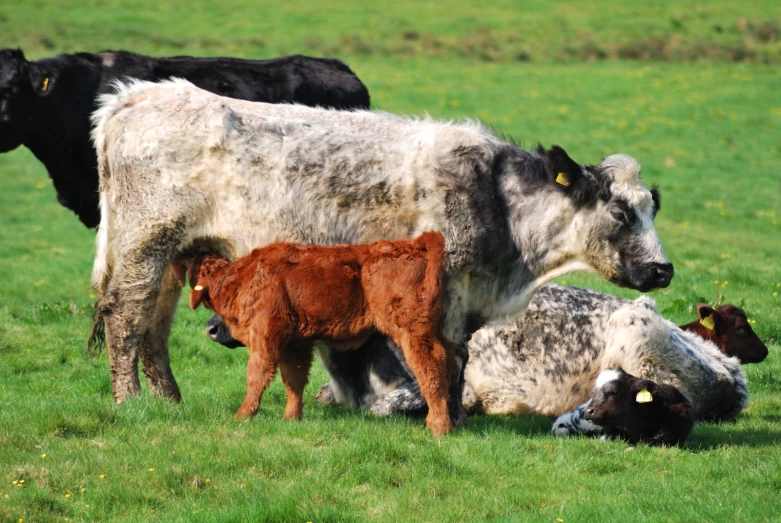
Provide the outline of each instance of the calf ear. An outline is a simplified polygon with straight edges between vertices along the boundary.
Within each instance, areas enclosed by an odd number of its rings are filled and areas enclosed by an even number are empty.
[[[30,66],[29,77],[34,92],[40,96],[48,96],[52,91],[56,82],[56,72],[52,70],[49,70],[37,63],[31,63]]]
[[[697,305],[698,315],[700,319],[700,324],[709,330],[714,330],[722,325],[723,319],[717,311],[705,303],[701,303]]]
[[[198,307],[206,296],[208,291],[202,285],[197,285],[191,289],[189,299],[190,309],[194,310]]]
[[[635,394],[635,403],[649,403],[653,401],[653,398],[657,391],[656,383],[646,380],[638,380],[632,389],[632,393]]]

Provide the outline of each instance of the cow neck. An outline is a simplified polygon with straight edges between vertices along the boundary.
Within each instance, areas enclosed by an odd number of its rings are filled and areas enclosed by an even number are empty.
[[[571,220],[575,215],[566,197],[557,192],[527,183],[516,173],[505,173],[500,183],[501,192],[507,204],[510,235],[516,251],[515,259],[506,265],[494,287],[495,295],[482,312],[487,319],[499,319],[514,318],[527,307],[535,291],[541,286],[555,278],[577,270],[592,270],[578,255],[580,245],[568,245],[573,241],[567,237]],[[560,213],[573,213],[562,221]]]

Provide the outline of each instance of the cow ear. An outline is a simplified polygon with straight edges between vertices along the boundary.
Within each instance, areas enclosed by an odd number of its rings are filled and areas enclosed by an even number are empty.
[[[196,285],[191,289],[189,299],[189,304],[191,309],[194,310],[198,307],[207,296],[207,289],[200,285]]]
[[[588,193],[588,181],[584,174],[583,167],[570,158],[564,149],[554,144],[546,153],[545,162],[549,182],[563,192],[571,196],[579,201],[583,199],[580,195],[585,189]]]
[[[707,329],[712,331],[721,326],[723,319],[717,311],[705,303],[701,303],[697,305],[698,315],[700,319],[700,324],[704,326]]]
[[[32,88],[37,95],[45,97],[51,94],[56,83],[56,72],[45,68],[39,64],[32,62],[30,66],[29,76]]]

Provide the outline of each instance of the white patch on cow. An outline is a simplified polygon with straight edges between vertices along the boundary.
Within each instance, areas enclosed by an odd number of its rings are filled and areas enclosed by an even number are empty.
[[[599,374],[595,383],[595,387],[599,389],[603,388],[607,384],[613,381],[620,379],[621,375],[620,371],[616,369],[606,369]]]
[[[115,57],[115,53],[108,52],[100,53],[102,66],[107,67],[111,67],[114,65],[116,56]]]

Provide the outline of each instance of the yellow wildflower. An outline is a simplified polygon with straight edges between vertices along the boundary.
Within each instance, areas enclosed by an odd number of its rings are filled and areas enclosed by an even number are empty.
[[[152,468],[149,468],[148,471],[150,472],[152,472],[156,469]]]
[[[45,452],[44,454],[43,452],[40,456],[41,459],[45,458],[46,456]]]
[[[722,282],[721,287],[725,287],[727,286],[729,282],[726,280]]]
[[[80,494],[81,493],[85,492],[86,488],[82,487],[79,490]]]
[[[89,508],[91,506],[89,504],[85,504],[85,508]]]
[[[65,496],[65,498],[70,498],[71,496],[71,494],[70,493],[66,493]]]
[[[728,253],[723,253],[719,256],[723,259],[727,259],[731,257],[732,256]]]
[[[105,474],[103,474],[99,475],[99,477],[100,479],[104,479],[105,478]]]

